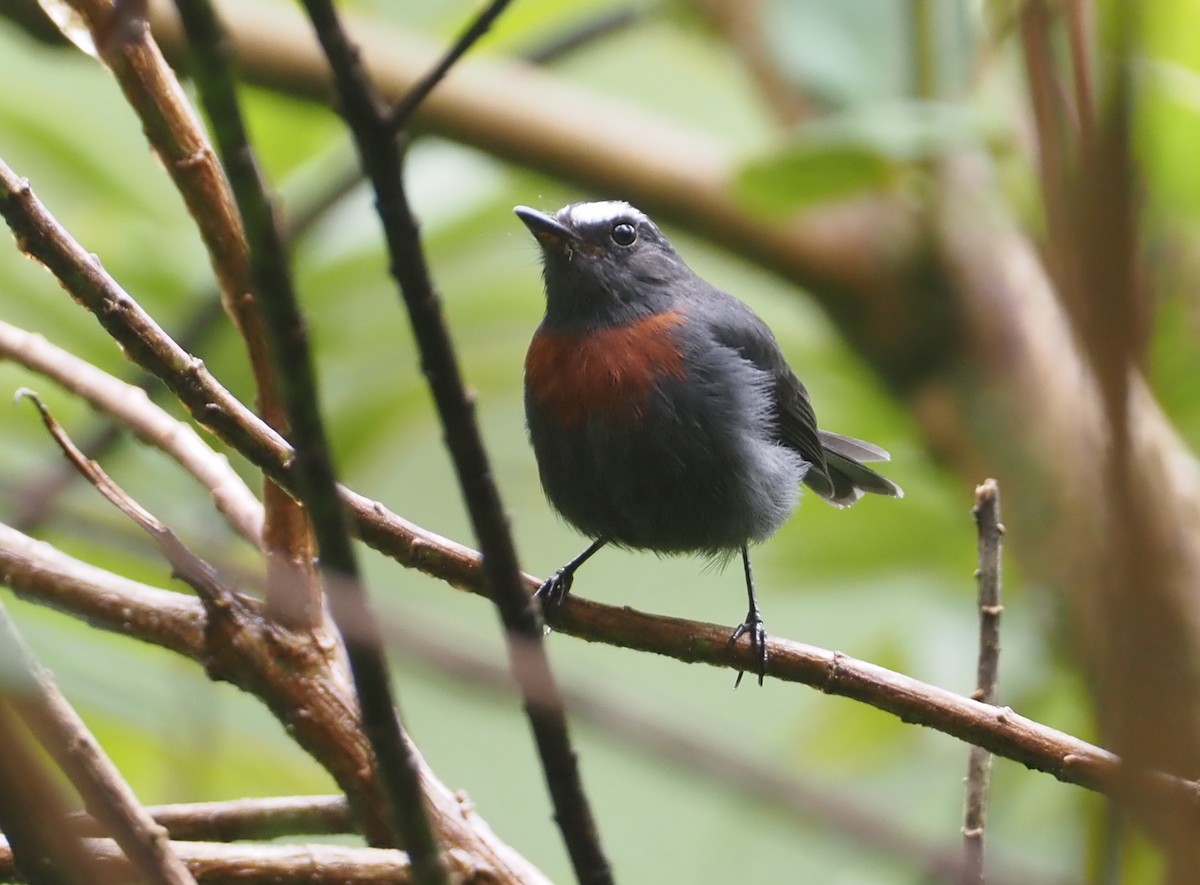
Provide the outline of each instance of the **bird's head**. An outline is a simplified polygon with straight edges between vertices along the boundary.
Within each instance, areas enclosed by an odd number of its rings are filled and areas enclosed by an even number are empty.
[[[652,220],[639,210],[622,201],[573,203],[550,215],[519,205],[514,211],[538,242],[542,252],[547,299],[547,318],[560,325],[612,326],[674,308],[681,293],[696,278]]]

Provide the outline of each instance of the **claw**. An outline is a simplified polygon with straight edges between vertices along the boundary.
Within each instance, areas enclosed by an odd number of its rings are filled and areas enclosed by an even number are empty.
[[[764,622],[757,610],[751,610],[748,614],[746,620],[735,629],[729,637],[728,644],[731,648],[744,634],[750,634],[750,643],[752,651],[756,653],[758,663],[757,672],[759,685],[763,686],[768,659],[768,650],[766,642],[766,634]],[[744,671],[739,671],[735,681],[735,691],[740,684],[744,675]]]
[[[744,544],[741,548],[749,606],[746,618],[731,634],[728,645],[732,647],[743,634],[750,633],[751,651],[756,653],[758,665],[758,682],[761,687],[765,678],[768,656],[765,626],[755,597],[753,577],[748,548]],[[739,686],[744,674],[739,670],[735,683],[735,690]]]
[[[541,585],[534,595],[544,607],[552,607],[560,605],[570,591],[573,581],[573,572],[564,568],[557,571]]]

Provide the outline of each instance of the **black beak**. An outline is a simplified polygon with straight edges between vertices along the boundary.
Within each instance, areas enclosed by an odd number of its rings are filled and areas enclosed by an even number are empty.
[[[574,232],[551,216],[525,206],[518,206],[513,209],[516,214],[539,242],[542,246],[562,246],[579,239]]]

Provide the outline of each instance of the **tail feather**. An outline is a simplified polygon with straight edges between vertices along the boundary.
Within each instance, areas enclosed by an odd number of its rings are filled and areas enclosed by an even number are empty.
[[[826,472],[810,469],[804,481],[814,492],[836,506],[849,507],[866,493],[902,498],[903,490],[895,483],[860,462],[878,462],[890,460],[890,455],[880,447],[864,441],[823,431],[818,431],[826,462]]]

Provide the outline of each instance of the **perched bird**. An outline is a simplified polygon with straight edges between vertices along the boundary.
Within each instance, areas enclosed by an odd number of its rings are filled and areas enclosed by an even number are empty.
[[[800,483],[837,507],[849,506],[866,492],[902,498],[900,487],[861,463],[889,460],[888,452],[869,443],[820,430],[805,388],[787,363],[771,330],[747,305],[700,278],[685,263],[652,220],[625,201],[572,203],[551,216],[521,205],[514,210],[541,247],[547,311],[530,343],[525,364],[525,405],[529,434],[547,499],[570,524],[595,540],[584,552],[557,571],[537,592],[543,603],[556,604],[570,591],[575,571],[606,544],[670,554],[696,553],[720,559],[741,552],[749,604],[746,619],[731,633],[730,645],[747,633],[757,659],[760,685],[767,666],[766,632],[754,592],[748,545],[773,535],[797,507]]]

